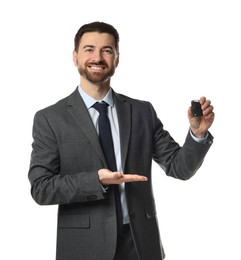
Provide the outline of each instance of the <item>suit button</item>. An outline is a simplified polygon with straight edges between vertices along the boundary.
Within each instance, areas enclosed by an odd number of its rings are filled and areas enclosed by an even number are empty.
[[[129,217],[133,219],[135,217],[135,213],[134,212],[130,210],[129,213]]]

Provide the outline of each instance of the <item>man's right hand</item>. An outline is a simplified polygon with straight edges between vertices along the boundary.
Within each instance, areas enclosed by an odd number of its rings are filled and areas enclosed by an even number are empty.
[[[121,184],[121,183],[130,182],[144,181],[148,181],[148,178],[145,176],[140,175],[136,174],[124,174],[120,172],[113,172],[107,169],[101,169],[98,171],[99,179],[102,185]]]

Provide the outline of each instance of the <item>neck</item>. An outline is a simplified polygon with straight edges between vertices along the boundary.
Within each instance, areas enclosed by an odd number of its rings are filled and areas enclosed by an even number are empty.
[[[106,82],[99,84],[92,83],[86,80],[85,78],[81,77],[80,84],[81,87],[88,95],[97,100],[99,100],[103,99],[109,90],[110,88],[110,80],[109,80]]]

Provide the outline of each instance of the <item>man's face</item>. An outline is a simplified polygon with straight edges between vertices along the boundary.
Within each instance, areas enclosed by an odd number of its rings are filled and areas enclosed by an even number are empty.
[[[73,60],[78,69],[81,76],[85,78],[92,83],[96,84],[100,84],[105,82],[109,80],[112,75],[113,75],[118,64],[119,58],[119,54],[117,50],[116,50],[114,38],[113,36],[107,33],[89,32],[83,35],[80,41],[78,52],[74,51],[73,54]]]

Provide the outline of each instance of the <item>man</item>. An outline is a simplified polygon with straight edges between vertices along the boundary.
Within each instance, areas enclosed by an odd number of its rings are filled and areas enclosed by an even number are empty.
[[[164,259],[165,256],[159,234],[151,181],[151,165],[153,160],[159,164],[168,176],[184,180],[188,179],[194,175],[201,165],[207,152],[211,146],[213,137],[208,131],[214,120],[214,115],[212,103],[204,97],[199,98],[203,116],[194,117],[190,106],[188,113],[190,127],[185,142],[181,148],[164,128],[150,103],[133,99],[116,93],[110,86],[110,81],[119,62],[119,35],[114,27],[105,23],[95,22],[81,26],[75,37],[75,48],[73,54],[73,60],[80,74],[80,84],[74,92],[69,96],[55,104],[36,113],[33,128],[33,146],[29,176],[32,196],[37,203],[43,205],[59,204],[58,219],[57,248],[56,260],[145,260],[150,259],[155,260]],[[110,166],[109,159],[105,149],[107,132],[107,128],[102,131],[102,115],[109,122],[113,144],[108,146],[114,148],[114,167]],[[108,118],[95,107],[96,103],[106,106]]]

